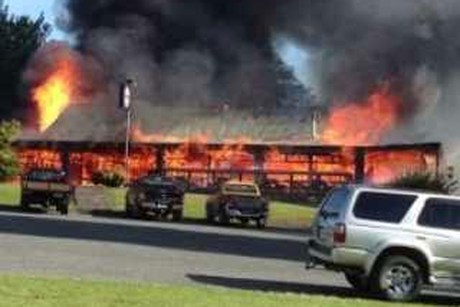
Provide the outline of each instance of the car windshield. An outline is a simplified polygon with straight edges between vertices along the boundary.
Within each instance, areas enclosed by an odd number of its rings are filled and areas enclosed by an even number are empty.
[[[251,195],[255,195],[259,194],[257,189],[254,185],[236,184],[229,184],[224,186],[224,193],[229,194],[240,194]]]
[[[27,179],[33,181],[61,181],[65,177],[65,173],[60,171],[54,170],[34,170],[36,171],[32,171],[27,175]]]
[[[147,177],[140,180],[139,179],[139,184],[144,186],[161,189],[165,190],[169,190],[173,191],[177,190],[177,188],[171,180],[166,178],[158,177]]]

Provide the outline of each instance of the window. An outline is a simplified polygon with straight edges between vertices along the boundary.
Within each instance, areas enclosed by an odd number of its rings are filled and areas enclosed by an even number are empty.
[[[413,195],[395,194],[368,192],[364,192],[359,195],[355,205],[353,213],[358,218],[375,221],[391,223],[400,223],[415,201],[417,197]]]
[[[322,213],[335,214],[341,214],[346,205],[348,201],[349,195],[350,194],[348,189],[344,188],[338,188],[340,189],[333,190],[327,197],[322,207],[321,211]]]
[[[258,193],[257,188],[253,185],[244,185],[240,184],[236,185],[229,184],[224,186],[224,193],[229,194],[250,194],[257,195]]]
[[[27,176],[27,180],[31,181],[48,182],[60,182],[64,180],[65,178],[65,173],[63,172],[58,171],[54,170],[37,170],[30,172]]]
[[[426,204],[419,218],[418,223],[423,226],[446,229],[455,230],[460,230],[460,201],[444,199],[429,199]]]

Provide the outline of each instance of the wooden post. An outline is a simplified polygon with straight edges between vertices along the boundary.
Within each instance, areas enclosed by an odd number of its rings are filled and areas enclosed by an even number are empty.
[[[366,151],[363,147],[359,147],[355,149],[355,177],[354,179],[355,183],[364,183],[365,179],[365,159]]]

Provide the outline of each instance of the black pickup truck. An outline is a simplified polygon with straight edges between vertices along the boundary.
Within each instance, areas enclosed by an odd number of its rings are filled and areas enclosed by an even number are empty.
[[[69,205],[72,199],[75,199],[74,194],[74,189],[71,185],[67,183],[66,177],[67,179],[66,173],[60,170],[52,169],[32,169],[21,178],[21,197],[20,206],[23,211],[28,211],[31,205],[40,205],[45,208],[54,207],[63,215],[67,215],[68,213]]]
[[[181,220],[183,216],[184,198],[185,191],[183,187],[177,182],[172,179],[160,176],[152,175],[140,179],[131,184],[126,195],[126,216],[133,218],[140,218],[145,217],[148,215],[153,215],[157,217],[167,218],[170,215],[175,222]]]
[[[251,220],[255,221],[258,228],[265,228],[269,215],[269,202],[263,197],[257,184],[250,182],[229,181],[222,185],[221,190],[216,194],[210,197],[206,203],[206,218],[209,223],[213,223],[217,220],[222,224],[227,224],[233,220],[238,220],[243,224],[248,224]]]

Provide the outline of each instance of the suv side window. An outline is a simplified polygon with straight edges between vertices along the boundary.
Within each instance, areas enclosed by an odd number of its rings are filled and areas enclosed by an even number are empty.
[[[380,193],[376,192],[363,192],[359,194],[352,213],[358,218],[367,220],[398,224],[401,222],[417,198],[417,197],[413,195]]]
[[[460,230],[460,201],[445,199],[432,198],[427,201],[423,210],[419,218],[418,223],[423,226],[453,230]]]
[[[347,204],[350,193],[349,189],[343,188],[339,188],[334,190],[327,196],[327,197],[324,202],[321,209],[321,213],[331,214],[336,215],[340,215]]]

